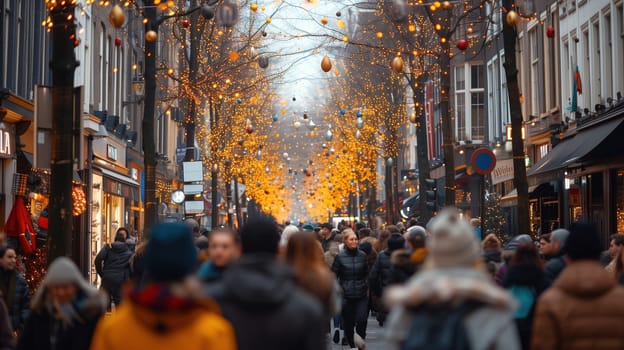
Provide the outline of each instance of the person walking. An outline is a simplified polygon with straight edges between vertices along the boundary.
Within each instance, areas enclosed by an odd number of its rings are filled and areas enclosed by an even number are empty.
[[[221,279],[226,268],[234,261],[239,258],[241,254],[240,239],[235,231],[227,228],[219,228],[211,231],[208,240],[208,253],[209,259],[202,263],[197,273],[198,278],[203,282],[208,283],[212,283]]]
[[[381,300],[383,296],[383,292],[389,285],[393,284],[393,274],[391,258],[393,252],[403,248],[405,244],[405,240],[402,235],[398,233],[393,233],[387,240],[387,248],[380,252],[372,268],[368,278],[370,288],[371,296],[374,296],[373,300]],[[388,313],[387,307],[380,303],[377,315],[378,324],[383,327],[385,321]]]
[[[342,324],[347,342],[351,349],[356,349],[354,328],[357,333],[363,341],[366,337],[366,326],[369,308],[368,299],[368,279],[367,254],[358,248],[358,237],[353,230],[348,229],[343,231],[344,248],[336,257],[332,266],[332,270],[335,274],[342,288],[343,296],[342,319]],[[360,344],[359,347],[363,348],[365,344]]]
[[[278,252],[280,237],[279,228],[274,219],[261,215],[250,219],[239,231],[242,249],[242,257],[230,264],[221,279],[211,289],[212,295],[217,301],[224,315],[233,325],[239,350],[269,349],[274,350],[319,350],[325,347],[325,318],[321,303],[315,298],[297,287],[295,274],[291,268],[278,260]],[[313,231],[305,234],[314,235]]]
[[[65,257],[58,257],[50,266],[40,286],[32,299],[31,313],[19,338],[18,350],[85,350],[89,349],[97,322],[106,311],[108,299],[106,294],[92,287],[82,276],[75,264],[69,259]]]
[[[30,311],[29,304],[30,300],[28,287],[22,274],[17,271],[17,255],[14,249],[4,244],[0,249],[0,292],[8,311],[11,322],[12,330],[19,333],[29,315]]]
[[[199,281],[192,275],[196,265],[197,254],[191,229],[188,225],[177,223],[167,223],[154,226],[144,254],[145,272],[149,279],[145,285],[133,287],[128,293],[123,304],[119,306],[111,316],[103,318],[97,326],[90,350],[123,350],[130,349],[169,350],[173,349],[200,350],[209,349],[236,350],[236,343],[232,327],[218,312],[218,307],[211,301],[202,296]]]
[[[392,287],[387,290],[384,298],[390,308],[385,336],[387,343],[386,349],[448,349],[469,348],[475,350],[516,350],[520,348],[515,326],[512,318],[514,302],[507,292],[494,284],[483,267],[480,245],[468,221],[461,218],[455,208],[446,208],[440,212],[430,225],[431,235],[427,242],[429,253],[423,269],[403,286]]]
[[[525,243],[520,245],[512,255],[507,273],[503,281],[503,287],[508,289],[519,305],[514,314],[514,317],[523,350],[528,350],[530,345],[534,311],[538,298],[545,289],[545,282],[543,268],[543,264],[537,247],[531,243]]]
[[[566,253],[564,248],[568,237],[570,233],[567,229],[557,229],[552,231],[550,237],[551,241],[549,246],[552,257],[546,264],[544,269],[546,281],[546,285],[548,286],[552,285],[555,280],[566,267],[566,260],[564,257]]]
[[[327,321],[339,311],[341,301],[335,286],[335,278],[333,274],[327,266],[324,259],[321,243],[311,234],[300,232],[291,235],[286,248],[285,261],[288,265],[294,268],[296,283],[302,289],[318,299],[322,305],[326,315]]]
[[[121,301],[121,290],[123,283],[129,279],[130,275],[130,260],[133,254],[129,249],[126,243],[126,239],[122,233],[117,233],[115,240],[110,247],[107,245],[99,251],[95,259],[95,263],[96,271],[102,280],[102,288],[109,294],[111,302],[118,306]]]
[[[607,350],[624,348],[624,288],[618,286],[612,274],[604,269],[599,261],[602,250],[600,239],[594,224],[575,223],[570,228],[565,247],[567,265],[549,289],[545,291],[539,299],[536,307],[531,346],[532,350],[558,349],[562,350],[577,349],[596,349]]]

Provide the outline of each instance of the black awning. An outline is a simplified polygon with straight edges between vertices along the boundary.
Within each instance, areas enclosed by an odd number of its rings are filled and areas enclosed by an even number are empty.
[[[543,158],[536,163],[528,170],[527,175],[535,175],[561,169],[578,162],[603,143],[612,134],[613,134],[624,121],[624,118],[620,117],[586,129],[581,130],[574,135],[563,140],[555,147]]]

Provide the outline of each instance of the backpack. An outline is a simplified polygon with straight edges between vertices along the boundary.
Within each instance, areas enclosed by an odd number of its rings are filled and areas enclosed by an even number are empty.
[[[532,287],[520,285],[513,285],[508,289],[510,293],[519,303],[519,307],[513,315],[514,319],[524,319],[532,316],[536,300],[537,294],[534,288]]]
[[[483,304],[476,302],[470,301],[457,305],[448,304],[428,305],[423,305],[411,310],[414,316],[406,339],[403,343],[401,349],[404,350],[419,350],[423,349],[432,350],[471,350],[470,341],[464,325],[465,318],[471,313],[482,306]]]

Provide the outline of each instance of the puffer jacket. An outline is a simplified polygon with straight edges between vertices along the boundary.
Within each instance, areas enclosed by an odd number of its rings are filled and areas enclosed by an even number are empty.
[[[603,350],[618,349],[624,349],[624,302],[624,288],[618,286],[612,275],[605,270],[598,261],[578,261],[567,266],[555,281],[552,287],[544,292],[538,302],[535,313],[531,346],[532,350],[553,349],[567,350],[580,349],[599,349]]]
[[[133,254],[129,249],[126,243],[122,242],[114,242],[110,248],[106,246],[99,252],[95,259],[96,271],[103,279],[120,284],[128,278],[130,274],[130,260]]]
[[[392,252],[388,249],[384,249],[378,256],[371,270],[369,277],[369,283],[372,293],[380,297],[382,296],[383,289],[389,285],[393,283],[392,265],[391,258]]]
[[[344,298],[349,299],[359,299],[367,296],[368,292],[368,283],[367,278],[368,276],[367,257],[366,253],[358,249],[349,249],[345,247],[336,257],[332,266],[332,270],[336,275],[342,288]]]

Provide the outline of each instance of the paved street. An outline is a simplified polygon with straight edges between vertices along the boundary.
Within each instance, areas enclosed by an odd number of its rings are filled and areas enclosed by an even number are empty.
[[[371,317],[368,322],[367,333],[366,346],[366,350],[382,350],[386,348],[383,345],[382,339],[382,335],[383,329],[380,327],[375,319]],[[329,339],[329,343],[332,345],[327,349],[332,350],[344,350],[349,348],[347,345],[343,346],[335,344]]]

